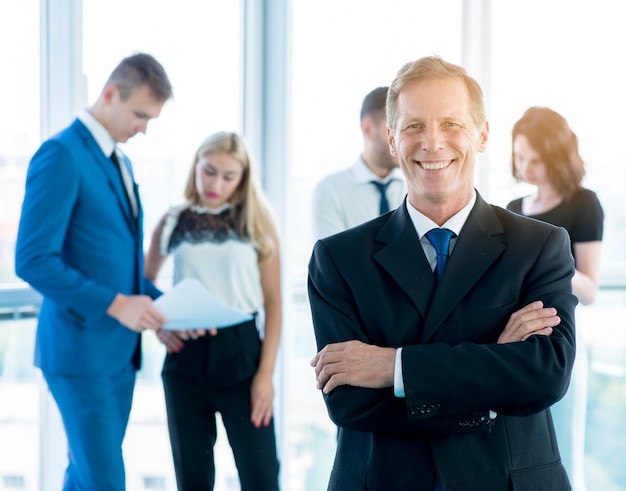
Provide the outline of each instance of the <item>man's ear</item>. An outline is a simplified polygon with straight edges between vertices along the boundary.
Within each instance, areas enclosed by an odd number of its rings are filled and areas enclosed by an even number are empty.
[[[104,88],[102,92],[102,98],[106,105],[110,105],[116,93],[119,93],[119,89],[116,84],[108,83]]]
[[[390,153],[393,157],[397,158],[398,156],[395,137],[392,131],[389,127],[387,127],[387,131],[388,141]]]
[[[482,126],[480,130],[480,139],[481,139],[478,150],[480,152],[484,152],[486,148],[489,134],[489,122],[485,121]]]

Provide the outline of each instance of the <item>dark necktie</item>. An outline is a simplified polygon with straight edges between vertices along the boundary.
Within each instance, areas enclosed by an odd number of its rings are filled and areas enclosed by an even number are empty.
[[[439,283],[444,271],[449,255],[449,250],[451,238],[455,235],[451,230],[442,228],[435,228],[426,233],[426,236],[436,250],[437,260],[437,264],[434,271],[437,283]]]
[[[130,196],[123,175],[123,171],[121,167],[121,164],[115,150],[114,150],[110,158],[114,164],[117,170],[124,192],[128,205],[130,210],[133,215],[135,214],[133,205],[132,205]]]
[[[369,181],[374,184],[380,193],[380,201],[379,214],[381,215],[388,212],[390,208],[386,194],[386,190],[389,185],[393,180],[390,180],[385,183],[377,181]]]

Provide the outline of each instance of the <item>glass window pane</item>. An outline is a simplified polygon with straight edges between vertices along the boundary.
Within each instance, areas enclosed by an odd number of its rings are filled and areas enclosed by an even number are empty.
[[[35,327],[34,318],[19,318],[22,295],[9,284],[19,281],[14,272],[14,250],[28,161],[40,141],[39,84],[40,73],[39,0],[5,0],[0,3],[0,63],[3,75],[0,79],[0,174],[0,284],[0,335],[0,443],[0,489],[17,489],[25,491],[37,491],[39,475],[39,417],[38,384],[37,373],[32,363]]]
[[[37,456],[39,452],[39,394],[37,372],[33,365],[33,350],[36,322],[34,318],[11,320],[9,315],[0,314],[0,402],[0,442],[4,442],[0,446],[0,489],[13,489],[27,491],[34,491],[38,490],[39,462]]]
[[[39,79],[40,75],[39,34],[39,0],[3,0],[0,4],[0,61],[3,75],[0,79],[0,157],[0,282],[11,282],[18,281],[14,271],[14,250],[28,162],[40,140],[40,100]]]

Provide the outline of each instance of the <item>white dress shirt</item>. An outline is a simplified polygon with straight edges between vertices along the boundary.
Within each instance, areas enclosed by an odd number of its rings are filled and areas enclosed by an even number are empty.
[[[358,225],[379,216],[380,202],[380,192],[370,181],[377,181],[383,183],[392,181],[387,188],[386,194],[390,210],[397,208],[402,202],[406,194],[406,187],[403,174],[399,168],[394,168],[386,178],[381,179],[370,170],[360,156],[353,166],[327,176],[317,184],[313,196],[313,230],[315,239],[320,239]]]

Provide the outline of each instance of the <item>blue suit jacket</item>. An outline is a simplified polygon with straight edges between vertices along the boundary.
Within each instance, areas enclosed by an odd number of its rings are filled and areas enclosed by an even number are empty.
[[[435,472],[439,476],[443,490],[466,491],[565,491],[571,489],[558,452],[549,406],[565,395],[574,359],[574,309],[577,301],[570,291],[574,267],[566,230],[516,215],[486,203],[480,195],[461,232],[438,288],[405,206],[365,224],[317,242],[310,262],[309,291],[318,350],[331,343],[355,339],[378,346],[402,347],[402,365],[406,398],[395,398],[392,388],[370,389],[342,385],[324,397],[331,418],[341,428],[329,490],[348,491],[381,490],[432,491]],[[525,342],[495,344],[512,313],[537,299],[556,309],[562,321],[551,336],[532,336]],[[496,420],[489,419],[489,410],[498,411]]]
[[[44,296],[39,318],[36,343],[35,364],[45,372],[53,374],[107,374],[116,372],[132,360],[139,366],[138,347],[139,335],[123,326],[105,312],[117,294],[146,294],[155,299],[160,293],[152,283],[143,277],[142,213],[136,184],[135,189],[139,210],[137,219],[133,218],[118,171],[110,159],[105,156],[89,131],[78,119],[70,127],[43,143],[30,162],[16,248],[16,273]]]

